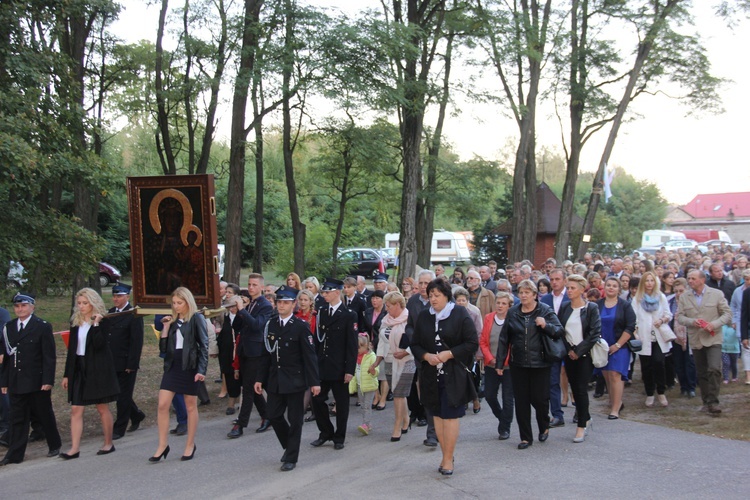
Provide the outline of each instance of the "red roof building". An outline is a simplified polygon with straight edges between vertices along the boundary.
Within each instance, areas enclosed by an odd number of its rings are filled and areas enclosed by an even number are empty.
[[[733,193],[699,194],[692,200],[681,208],[696,219],[706,219],[723,220],[737,218],[750,218],[750,192]]]

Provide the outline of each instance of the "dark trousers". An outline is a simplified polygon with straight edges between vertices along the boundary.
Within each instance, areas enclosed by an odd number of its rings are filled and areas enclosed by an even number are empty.
[[[498,433],[509,432],[513,418],[514,404],[513,390],[511,376],[511,370],[508,368],[505,369],[502,376],[498,375],[494,367],[489,367],[485,366],[484,375],[485,386],[484,393],[486,400],[498,422]],[[498,399],[498,392],[502,387],[502,406]]]
[[[674,365],[676,374],[680,384],[681,391],[686,392],[695,391],[697,381],[695,363],[693,357],[689,349],[683,350],[681,345],[675,343],[672,348],[672,358]]]
[[[172,401],[172,405],[174,409],[177,423],[180,424],[187,425],[187,410],[183,394],[175,394]]]
[[[304,399],[305,391],[295,393],[285,394],[267,393],[267,416],[280,443],[285,452],[285,462],[297,463],[298,459],[304,416]],[[284,416],[284,412],[288,412],[288,423]]]
[[[7,394],[0,394],[0,437],[4,434],[9,431],[10,405],[9,398]],[[6,441],[9,436],[5,435]]]
[[[36,391],[29,394],[10,394],[10,433],[9,448],[4,458],[14,462],[23,462],[28,441],[29,429],[32,414],[41,422],[46,438],[49,450],[59,449],[61,445],[61,439],[57,426],[51,399],[51,391]]]
[[[651,356],[646,356],[639,352],[639,357],[641,364],[642,376],[646,393],[649,397],[654,395],[654,389],[656,389],[656,393],[661,395],[665,393],[666,384],[665,379],[665,359],[658,342],[651,342]]]
[[[568,356],[565,360],[565,367],[571,389],[576,405],[576,410],[578,414],[578,427],[585,428],[590,418],[589,407],[588,384],[593,371],[593,364],[590,356],[585,356],[573,361]]]
[[[261,418],[266,420],[266,401],[262,394],[255,393],[254,389],[254,385],[257,380],[257,373],[260,357],[246,357],[242,356],[240,362],[240,372],[242,383],[242,395],[243,393],[242,403],[237,423],[243,427],[247,427],[252,409],[254,403]]]
[[[549,404],[552,417],[564,420],[564,414],[562,410],[561,397],[560,376],[563,362],[559,361],[552,364],[550,371],[549,394]]]
[[[408,408],[412,417],[418,420],[427,418],[423,405],[421,404],[418,392],[417,383],[419,373],[418,362],[417,365],[416,375],[412,379],[412,384],[409,396],[408,395],[407,402]]]
[[[116,418],[114,422],[113,430],[114,434],[124,435],[128,425],[129,421],[133,422],[140,421],[140,411],[133,399],[133,392],[137,375],[137,371],[128,372],[127,371],[117,372],[117,376],[120,389],[116,404]]]
[[[221,370],[224,377],[226,385],[228,397],[232,398],[236,398],[240,396],[242,388],[242,384],[241,379],[234,379],[234,370],[230,364],[228,370]]]
[[[319,438],[323,440],[333,440],[334,443],[344,443],[346,435],[346,430],[349,412],[349,397],[348,384],[341,381],[321,381],[321,389],[319,395],[313,397],[312,403],[317,425],[320,432]],[[334,400],[336,404],[336,427],[335,431],[329,416],[329,409],[326,402],[329,391],[333,393]]]
[[[534,407],[539,432],[543,434],[549,427],[549,420],[548,416],[550,395],[550,368],[529,368],[512,366],[512,382],[515,401],[515,408],[516,418],[519,428],[521,440],[530,443],[534,441],[531,423],[531,407]]]
[[[694,349],[693,352],[697,374],[698,384],[700,388],[702,400],[705,405],[719,405],[719,399],[718,399],[721,383],[722,372],[721,349],[721,345],[714,345],[709,347],[703,347],[700,349]]]

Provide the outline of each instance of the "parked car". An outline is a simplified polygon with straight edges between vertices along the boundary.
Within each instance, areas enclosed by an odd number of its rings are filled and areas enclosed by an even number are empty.
[[[725,249],[732,251],[738,251],[742,247],[738,244],[731,243],[721,240],[715,239],[706,241],[698,246],[704,246],[710,248],[713,246],[719,248],[723,245]]]
[[[637,250],[640,252],[653,254],[654,252],[659,250],[663,247],[667,251],[674,250],[672,251],[680,250],[689,251],[694,249],[697,247],[701,252],[705,253],[707,249],[706,245],[699,244],[694,240],[687,239],[679,240],[676,239],[663,242],[661,245],[657,246],[642,247]]]
[[[103,287],[109,286],[111,283],[115,283],[119,281],[122,277],[120,271],[116,268],[110,264],[103,262],[99,262],[99,272],[100,286]]]
[[[387,268],[394,268],[397,262],[396,249],[394,248],[381,248],[380,253],[384,261]]]
[[[370,248],[346,248],[339,250],[338,256],[342,266],[346,274],[355,275],[359,275],[370,278],[379,273],[385,272],[385,264],[381,255],[377,250]]]

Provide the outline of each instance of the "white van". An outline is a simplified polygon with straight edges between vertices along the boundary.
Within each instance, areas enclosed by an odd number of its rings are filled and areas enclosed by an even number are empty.
[[[433,232],[430,261],[432,265],[441,264],[455,265],[459,263],[466,263],[470,261],[471,257],[470,249],[466,235],[462,233],[445,231],[443,229]],[[399,233],[388,233],[385,237],[385,248],[398,248],[399,242]]]
[[[665,242],[672,240],[684,240],[688,239],[684,233],[678,231],[662,230],[647,230],[642,233],[642,238],[641,247],[655,247],[657,248],[663,246]]]

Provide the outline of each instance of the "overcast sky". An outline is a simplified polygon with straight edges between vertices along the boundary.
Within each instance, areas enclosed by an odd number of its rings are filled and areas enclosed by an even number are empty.
[[[659,187],[664,197],[671,203],[685,204],[698,194],[707,193],[750,191],[750,160],[744,148],[748,140],[748,120],[750,116],[750,67],[741,47],[750,48],[750,23],[743,21],[733,31],[713,16],[710,7],[714,0],[698,0],[696,10],[696,28],[704,39],[715,75],[730,80],[721,91],[725,113],[718,115],[686,116],[688,109],[664,95],[642,95],[630,107],[628,115],[641,117],[622,126],[609,165],[622,167],[636,178],[651,181]],[[478,105],[459,98],[456,107],[461,111],[447,119],[444,131],[447,140],[464,160],[478,155],[488,159],[500,158],[500,149],[517,134],[517,125],[501,114],[501,108],[486,104]],[[129,42],[141,39],[155,40],[158,17],[158,7],[145,8],[145,2],[131,0],[124,3],[125,8],[114,28],[116,33]],[[561,151],[560,130],[551,110],[547,109],[538,114],[537,145]],[[608,130],[600,132],[585,147],[581,163],[581,171],[595,171]],[[366,6],[377,8],[381,3],[377,0],[314,0],[315,5],[336,7],[350,13]],[[230,115],[229,105],[219,112],[219,136],[228,134]],[[613,196],[617,196],[617,180],[612,186]],[[225,92],[223,98],[229,100],[231,92]],[[425,122],[432,123],[436,121],[428,116]],[[590,185],[578,187],[590,191]],[[319,109],[325,113],[325,104]],[[486,85],[496,85],[492,80]]]

